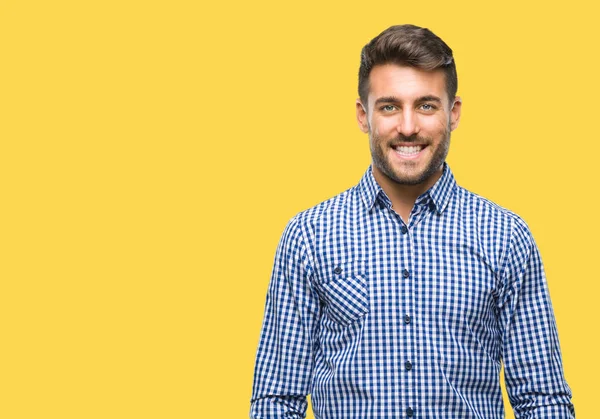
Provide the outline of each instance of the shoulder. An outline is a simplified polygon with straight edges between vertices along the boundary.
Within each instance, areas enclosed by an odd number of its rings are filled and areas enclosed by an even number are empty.
[[[360,224],[359,217],[366,212],[366,207],[359,191],[359,187],[355,186],[347,190],[296,214],[288,223],[283,236],[300,242],[312,253],[319,254],[326,244],[351,235]]]
[[[489,199],[468,190],[460,186],[457,186],[458,196],[462,204],[466,206],[471,210],[478,213],[487,213],[487,214],[499,217],[509,222],[514,223],[516,227],[528,229],[527,225],[521,217],[510,209],[505,208]]]
[[[529,227],[525,220],[518,214],[482,196],[472,192],[462,187],[457,186],[457,196],[461,207],[483,227],[491,229],[499,228],[508,232],[509,244],[519,243],[526,246],[533,244],[533,238]]]
[[[290,222],[296,224],[304,226],[314,224],[324,220],[335,218],[341,214],[351,212],[355,210],[357,205],[361,204],[357,191],[357,185],[341,193],[334,196],[307,209],[300,212],[293,217]]]

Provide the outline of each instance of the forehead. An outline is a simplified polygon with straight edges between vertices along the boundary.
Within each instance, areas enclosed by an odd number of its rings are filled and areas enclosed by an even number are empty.
[[[436,96],[443,100],[447,99],[445,76],[443,70],[426,71],[411,67],[394,64],[387,64],[383,65],[378,65],[373,68],[369,76],[369,93],[368,100],[370,104],[381,97],[396,97],[400,100],[410,102],[424,96]]]

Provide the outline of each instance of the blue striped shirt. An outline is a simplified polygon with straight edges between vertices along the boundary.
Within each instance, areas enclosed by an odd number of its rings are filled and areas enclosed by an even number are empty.
[[[517,418],[575,418],[570,390],[564,378],[556,326],[540,255],[526,223],[515,214],[458,186],[447,164],[438,182],[418,198],[406,225],[368,169],[358,185],[294,217],[286,227],[277,250],[257,354],[250,417],[264,419],[305,418],[307,397],[310,393],[315,419],[419,418],[505,418],[499,376],[503,364],[508,395]]]

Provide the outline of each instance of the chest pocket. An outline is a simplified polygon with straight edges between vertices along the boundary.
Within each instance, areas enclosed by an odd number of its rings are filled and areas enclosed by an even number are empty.
[[[362,318],[365,314],[369,312],[369,290],[362,262],[356,261],[343,263],[328,265],[322,270],[318,286],[321,298],[324,304],[324,313],[332,320],[344,326],[348,325]]]

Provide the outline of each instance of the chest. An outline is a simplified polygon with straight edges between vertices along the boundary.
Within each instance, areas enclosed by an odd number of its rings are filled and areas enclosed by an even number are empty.
[[[479,223],[460,217],[460,213],[450,212],[441,215],[434,212],[426,212],[407,226],[398,217],[383,213],[366,214],[362,217],[318,226],[316,253],[318,262],[315,278],[317,288],[326,310],[340,323],[350,323],[368,312],[371,320],[384,324],[391,319],[402,319],[408,313],[419,314],[419,319],[440,325],[464,324],[465,320],[474,320],[493,315],[497,286],[497,269],[501,248]]]

